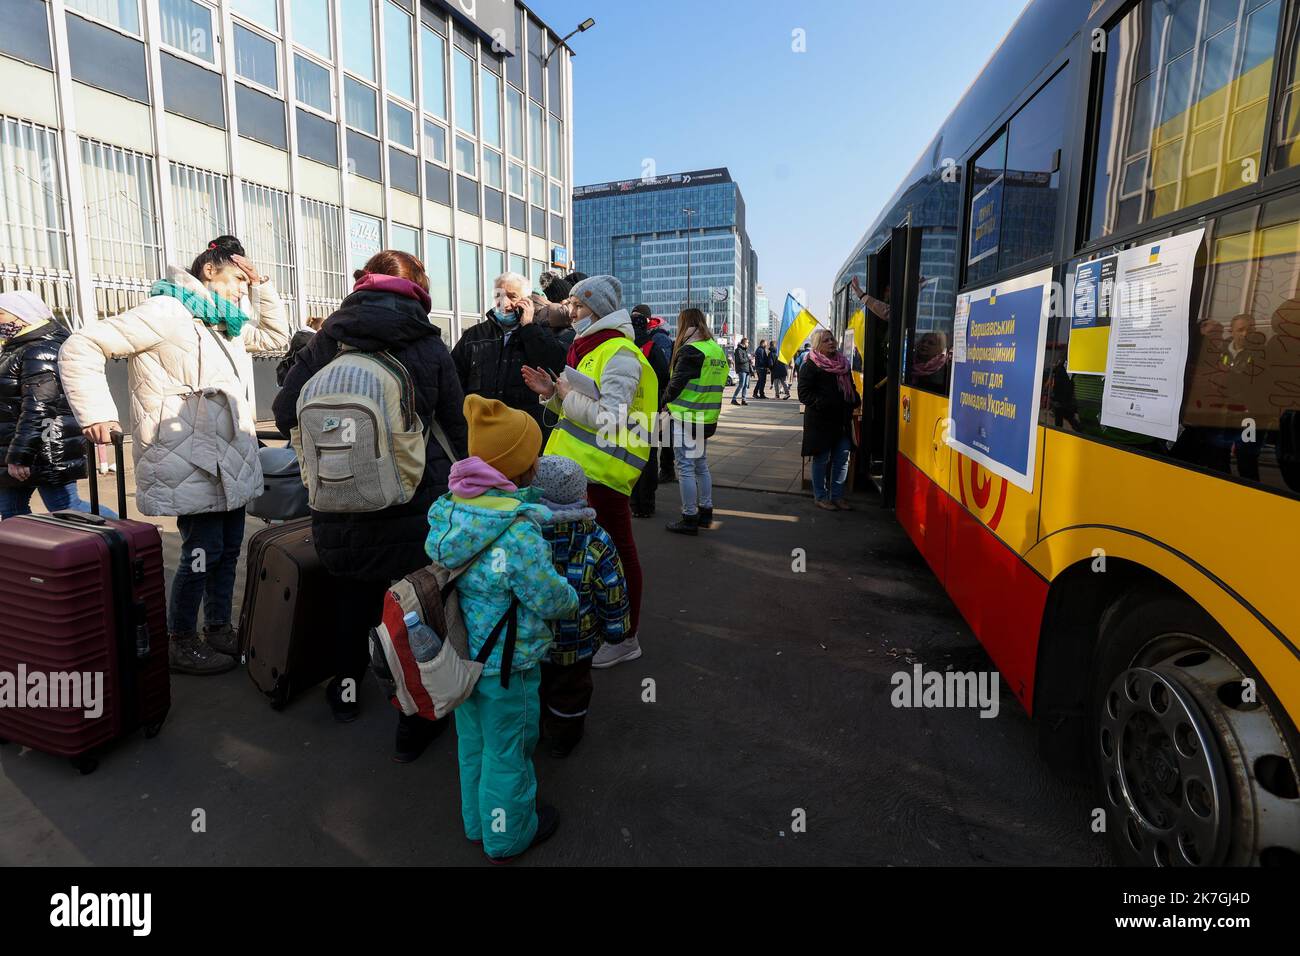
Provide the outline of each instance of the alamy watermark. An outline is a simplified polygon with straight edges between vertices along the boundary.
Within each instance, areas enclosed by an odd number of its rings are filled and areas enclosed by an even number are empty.
[[[104,672],[49,672],[38,670],[29,670],[25,664],[19,664],[16,672],[0,671],[0,709],[58,709],[81,710],[86,719],[95,719],[103,715],[104,693]]]
[[[981,718],[994,718],[998,715],[1000,704],[998,672],[994,671],[925,671],[918,662],[910,672],[900,671],[893,674],[891,682],[894,688],[891,694],[891,704],[897,708],[979,708]]]

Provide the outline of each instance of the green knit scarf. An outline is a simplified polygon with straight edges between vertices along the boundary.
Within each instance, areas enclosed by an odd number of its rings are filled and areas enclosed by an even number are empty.
[[[176,299],[182,303],[194,317],[213,327],[224,327],[224,333],[229,340],[238,337],[247,317],[240,307],[220,295],[213,293],[202,295],[168,280],[157,280],[149,291],[151,296],[165,295]]]

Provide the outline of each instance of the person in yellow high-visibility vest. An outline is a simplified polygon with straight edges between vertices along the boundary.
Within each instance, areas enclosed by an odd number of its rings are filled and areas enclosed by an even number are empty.
[[[653,431],[658,407],[658,383],[653,370],[636,344],[630,315],[621,305],[622,286],[616,277],[604,275],[585,278],[572,287],[570,301],[575,337],[567,355],[567,364],[585,377],[572,380],[552,375],[544,369],[524,367],[524,381],[559,418],[545,447],[546,454],[567,456],[581,464],[588,480],[588,499],[600,523],[613,539],[624,569],[631,611],[631,635],[619,644],[606,644],[594,655],[592,667],[605,668],[641,657],[638,632],[642,587],[642,573],[633,536],[629,496],[635,481],[651,459]]]
[[[696,536],[699,528],[709,528],[712,522],[713,508],[711,477],[706,456],[706,442],[716,431],[728,370],[726,351],[714,339],[707,319],[701,310],[689,307],[679,314],[677,336],[673,346],[671,378],[660,400],[671,418],[672,442],[682,503],[681,519],[666,525],[668,531]]]

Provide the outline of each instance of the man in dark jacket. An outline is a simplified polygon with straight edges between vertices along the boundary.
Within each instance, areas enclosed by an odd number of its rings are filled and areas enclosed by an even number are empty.
[[[768,375],[771,365],[771,357],[765,340],[760,340],[754,355],[753,359],[756,376],[756,384],[753,394],[756,399],[766,399],[765,389]]]
[[[530,286],[525,278],[513,273],[505,273],[496,279],[494,285],[494,306],[486,315],[486,319],[463,332],[451,353],[463,392],[498,400],[511,407],[532,415],[543,429],[544,442],[548,431],[543,420],[543,409],[536,396],[524,382],[521,369],[525,366],[544,368],[558,375],[566,365],[566,348],[551,330],[534,321],[535,307],[530,295]]]
[[[359,684],[368,666],[368,631],[379,621],[384,595],[391,582],[429,564],[423,547],[428,533],[427,513],[434,500],[446,492],[452,462],[433,433],[432,424],[437,421],[458,459],[467,454],[467,427],[462,413],[463,395],[455,366],[438,329],[428,318],[428,295],[419,296],[415,284],[393,276],[368,276],[373,287],[351,293],[299,354],[272,406],[277,426],[286,437],[297,424],[297,400],[305,382],[337,356],[343,344],[364,352],[386,351],[406,367],[414,385],[416,413],[427,429],[425,472],[410,502],[373,512],[312,513],[315,546],[324,566],[349,593],[335,631],[335,676],[326,693],[336,719],[346,722],[357,717],[357,704],[340,697],[341,682],[350,677]],[[435,732],[402,721],[398,731],[398,759],[421,750]],[[398,282],[406,282],[411,290],[399,290]]]
[[[651,316],[646,324],[651,337],[655,341],[670,364],[674,343],[673,335],[669,331],[661,317]],[[666,442],[660,449],[658,484],[676,481],[675,464],[671,444]]]
[[[58,375],[58,352],[69,333],[57,323],[47,306],[32,292],[22,291],[0,294],[0,519],[30,513],[31,494],[39,492],[47,510],[90,510],[77,493],[76,481],[86,475],[86,450],[81,430],[69,406]]]
[[[669,374],[669,355],[665,353],[659,341],[649,330],[648,326],[651,310],[648,305],[641,304],[634,307],[631,313],[635,344],[642,350],[656,376],[658,392],[661,396],[668,384]],[[630,495],[633,517],[645,518],[652,517],[655,511],[655,499],[658,483],[658,477],[652,465],[643,469]]]
[[[753,369],[752,360],[749,353],[747,338],[742,338],[736,346],[733,353],[734,369],[738,380],[736,388],[731,399],[733,405],[747,405],[745,398],[748,389],[749,379]]]

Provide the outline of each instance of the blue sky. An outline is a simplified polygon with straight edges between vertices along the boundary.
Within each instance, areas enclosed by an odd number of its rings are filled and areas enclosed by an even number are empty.
[[[809,310],[823,317],[835,272],[1017,17],[1025,0],[688,0],[529,0],[529,5],[562,36],[590,15],[598,24],[574,39],[576,185],[639,177],[645,158],[654,158],[657,174],[720,166],[728,166],[745,199],[750,237],[759,255],[759,276],[779,317],[787,290],[805,288]],[[794,30],[804,30],[806,53],[792,51]]]

